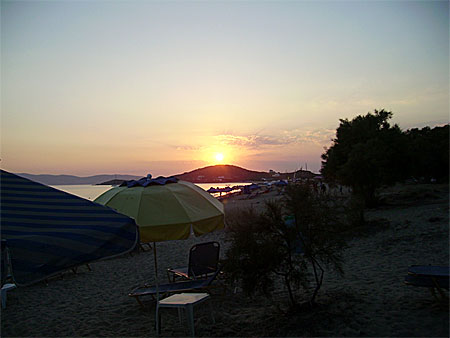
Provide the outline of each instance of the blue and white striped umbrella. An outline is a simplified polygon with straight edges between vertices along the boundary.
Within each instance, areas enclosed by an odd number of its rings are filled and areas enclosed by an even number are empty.
[[[27,285],[40,281],[60,272],[94,261],[119,255],[131,251],[135,246],[138,240],[138,231],[134,220],[107,207],[2,170],[1,171],[1,238],[7,240],[7,244],[10,254],[13,277],[17,285]]]

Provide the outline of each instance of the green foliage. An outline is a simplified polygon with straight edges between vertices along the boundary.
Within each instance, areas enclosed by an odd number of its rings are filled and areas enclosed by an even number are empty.
[[[417,129],[417,128],[406,131],[406,135],[408,143],[409,169],[409,174],[414,177],[418,178],[422,177],[428,181],[433,178],[443,182],[448,182],[449,176],[449,125],[432,128],[428,127]]]
[[[392,112],[377,110],[364,116],[358,116],[350,121],[341,119],[333,144],[322,156],[322,175],[329,181],[336,182],[351,187],[356,195],[360,195],[368,206],[376,205],[376,190],[383,185],[388,185],[404,178],[406,174],[404,168],[407,158],[407,140],[405,136],[397,125],[391,126],[388,121],[392,116]]]
[[[287,288],[291,306],[296,306],[296,290],[301,287],[307,290],[312,276],[315,283],[315,289],[309,302],[313,302],[322,284],[324,271],[323,266],[329,267],[342,273],[341,249],[345,246],[340,230],[342,226],[341,218],[325,194],[315,194],[312,188],[308,183],[287,186],[285,199],[278,201],[267,202],[263,213],[257,213],[254,209],[243,210],[231,219],[227,219],[227,233],[230,246],[226,253],[225,268],[231,278],[242,282],[243,290],[250,295],[257,291],[261,291],[270,296],[276,278],[280,278]]]

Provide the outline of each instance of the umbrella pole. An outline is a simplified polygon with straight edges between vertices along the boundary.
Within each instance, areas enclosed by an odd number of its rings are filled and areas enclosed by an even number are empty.
[[[159,302],[159,289],[158,272],[157,260],[156,247],[156,242],[153,242],[153,248],[154,258],[155,274],[156,288],[157,302]]]
[[[156,323],[155,321],[156,327],[156,335],[158,338],[159,334],[160,327],[159,316],[159,290],[158,271],[157,263],[156,248],[156,242],[153,242],[154,265],[155,269],[155,273],[156,291],[156,297],[157,301],[156,306]]]

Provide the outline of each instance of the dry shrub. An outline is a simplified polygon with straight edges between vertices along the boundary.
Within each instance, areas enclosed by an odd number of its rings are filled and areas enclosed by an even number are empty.
[[[317,294],[322,284],[325,268],[330,268],[342,273],[341,249],[345,246],[343,231],[343,216],[338,214],[337,209],[326,194],[317,194],[309,183],[305,183],[287,186],[285,198],[280,201],[267,201],[263,212],[258,213],[253,209],[245,209],[227,219],[227,233],[230,246],[226,253],[225,268],[230,278],[241,282],[244,291],[250,295],[257,291],[261,291],[269,297],[277,279],[281,279],[288,291],[291,308],[297,307],[296,292],[300,287],[307,291],[312,280],[316,284],[309,301],[310,305],[314,303]]]

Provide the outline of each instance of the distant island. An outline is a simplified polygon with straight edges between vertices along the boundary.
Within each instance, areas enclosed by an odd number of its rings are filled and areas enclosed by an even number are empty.
[[[39,175],[23,173],[18,173],[18,175],[36,182],[48,185],[84,185],[88,184],[93,185],[109,180],[117,180],[121,182],[125,180],[139,179],[141,176],[127,175],[97,175],[85,177],[80,177],[72,175],[57,175],[43,174]]]
[[[267,172],[250,170],[240,167],[232,165],[214,165],[201,168],[173,176],[181,180],[188,181],[194,183],[224,183],[243,182],[283,180],[295,178],[312,178],[319,175],[306,170],[299,170],[294,172],[284,173],[278,172],[271,170]],[[18,175],[37,182],[48,185],[83,185],[87,184],[96,185],[119,185],[123,182],[129,180],[136,180],[145,176],[123,175],[119,174],[107,175],[97,175],[85,177],[80,177],[72,175],[53,175],[45,174],[39,175],[23,173],[18,173]]]
[[[306,170],[299,170],[295,172],[285,173],[278,172],[271,170],[267,172],[257,171],[253,171],[232,165],[215,165],[198,169],[175,176],[181,180],[183,180],[195,183],[216,183],[223,182],[230,183],[235,182],[258,181],[270,180],[269,181],[284,179],[283,180],[295,178],[312,178],[318,175]]]
[[[213,166],[209,166],[197,169],[182,174],[172,175],[181,180],[182,180],[194,183],[225,183],[242,182],[263,181],[284,180],[296,178],[312,178],[318,175],[306,170],[300,170],[288,173],[282,173],[271,170],[267,172],[253,171],[232,165],[215,165]],[[119,185],[124,181],[116,179],[103,182],[98,184],[105,185]]]

